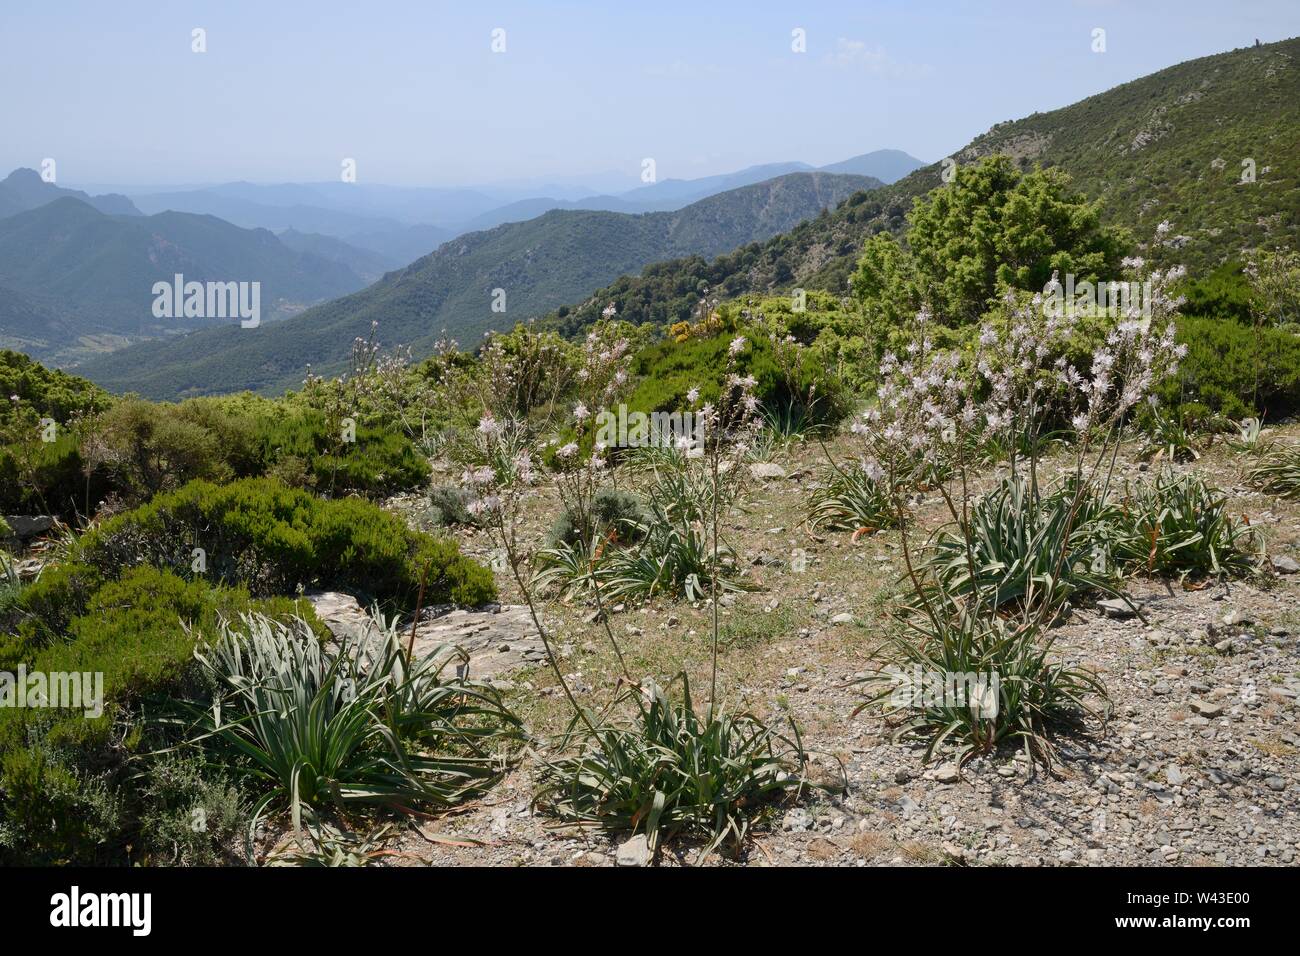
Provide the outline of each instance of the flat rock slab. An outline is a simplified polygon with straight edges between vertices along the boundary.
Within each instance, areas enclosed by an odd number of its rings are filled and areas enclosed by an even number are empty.
[[[545,649],[526,605],[492,605],[478,609],[443,607],[428,608],[423,612],[415,634],[415,652],[417,657],[433,654],[440,647],[449,645],[461,648],[469,655],[468,669],[460,674],[476,681],[486,682],[499,679],[516,669],[546,662]],[[354,596],[340,592],[313,592],[306,595],[322,621],[336,637],[360,635],[370,626],[370,617]],[[409,634],[409,624],[403,635]]]

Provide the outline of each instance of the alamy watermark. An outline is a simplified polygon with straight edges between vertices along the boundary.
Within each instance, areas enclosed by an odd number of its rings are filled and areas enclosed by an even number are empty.
[[[183,274],[176,273],[172,283],[157,281],[152,288],[154,298],[152,313],[155,318],[241,318],[241,328],[257,328],[260,324],[260,281],[201,282],[195,281],[185,282]]]
[[[93,719],[103,715],[103,672],[57,672],[29,671],[20,663],[16,672],[0,671],[0,708],[24,708],[81,710],[86,718]]]
[[[689,411],[655,412],[629,411],[626,404],[620,404],[615,411],[602,410],[596,414],[596,443],[605,447],[665,447],[689,452],[703,447],[704,423],[700,417]]]
[[[1118,318],[1134,318],[1138,316],[1148,319],[1152,317],[1152,302],[1151,281],[1077,282],[1074,273],[1068,273],[1063,284],[1056,276],[1044,286],[1042,304],[1044,316],[1062,319],[1067,314],[1085,318],[1103,316]]]
[[[887,667],[885,671],[895,686],[890,694],[890,704],[896,708],[913,708],[917,709],[969,707],[977,718],[995,719],[999,709],[999,675],[994,670],[986,673],[970,672],[955,672],[921,668],[918,664],[909,668]]]
[[[129,928],[136,937],[148,936],[151,932],[152,894],[136,892],[109,893],[83,892],[74,884],[67,893],[55,893],[50,899],[51,910],[49,920],[51,926],[56,928],[103,927]]]

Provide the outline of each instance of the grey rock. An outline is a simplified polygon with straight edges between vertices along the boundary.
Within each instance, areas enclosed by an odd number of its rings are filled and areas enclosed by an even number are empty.
[[[53,528],[54,522],[53,517],[44,515],[38,516],[6,515],[4,519],[14,535],[20,539],[28,539],[47,532]]]
[[[443,659],[453,653],[452,648],[459,647],[469,655],[468,666],[457,663],[457,670],[475,680],[490,681],[520,667],[546,660],[545,648],[533,624],[526,605],[502,605],[484,610],[441,607],[432,609],[433,614],[423,618],[416,626],[414,649],[417,658],[430,655]],[[335,637],[358,636],[371,626],[370,618],[353,596],[342,592],[310,592],[306,596],[322,621]],[[409,636],[408,628],[403,635],[403,645]]]
[[[933,773],[933,779],[937,782],[945,784],[951,784],[959,782],[961,777],[959,768],[954,764],[949,763],[941,765]]]
[[[834,615],[830,620],[830,624],[851,624],[854,620],[854,616],[850,613],[844,612]]]
[[[1117,598],[1099,600],[1096,604],[1105,616],[1115,619],[1126,619],[1134,617],[1136,612],[1127,601]]]
[[[619,867],[644,867],[650,865],[651,855],[646,834],[637,834],[618,846],[616,862]]]
[[[1202,700],[1194,699],[1189,702],[1189,706],[1192,711],[1197,714],[1208,719],[1213,719],[1223,715],[1223,706]]]
[[[757,480],[769,480],[782,479],[786,477],[786,470],[781,466],[777,464],[768,462],[754,462],[749,465],[750,476]]]
[[[1273,569],[1280,574],[1291,574],[1300,572],[1300,563],[1288,556],[1282,555],[1275,555],[1270,558]]]

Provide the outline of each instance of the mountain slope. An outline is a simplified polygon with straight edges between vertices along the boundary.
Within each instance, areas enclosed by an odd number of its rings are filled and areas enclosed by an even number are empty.
[[[1239,257],[1255,246],[1300,245],[1300,172],[1293,159],[1300,154],[1300,38],[1190,60],[1060,109],[996,126],[953,155],[960,165],[994,153],[1010,154],[1026,169],[1036,164],[1064,168],[1085,195],[1103,200],[1103,220],[1130,228],[1138,240],[1148,240],[1161,220],[1169,220],[1174,235],[1187,237],[1170,256],[1198,273]],[[901,232],[912,200],[941,184],[942,162],[914,171],[890,186],[850,199],[829,216],[805,223],[756,247],[743,248],[712,261],[696,256],[655,264],[640,275],[628,275],[547,321],[570,333],[586,327],[613,300],[621,316],[635,322],[672,322],[689,317],[702,283],[724,298],[797,286],[843,292],[866,236],[882,230]],[[1241,183],[1244,158],[1255,160],[1256,182]]]
[[[323,305],[281,323],[256,330],[219,328],[171,341],[145,344],[87,363],[79,372],[111,389],[159,397],[252,389],[276,391],[298,384],[308,362],[318,371],[332,369],[344,360],[355,337],[368,333],[371,321],[379,321],[384,341],[412,345],[417,355],[427,354],[443,330],[469,344],[490,328],[502,328],[555,307],[626,272],[667,257],[689,253],[708,256],[771,236],[859,191],[881,185],[874,179],[818,173],[799,173],[710,197],[676,212],[630,215],[600,211],[553,211],[529,221],[462,236],[359,293]],[[504,289],[506,312],[493,312],[494,289]]]
[[[171,335],[228,319],[154,319],[152,312],[154,283],[182,273],[187,281],[261,281],[261,309],[264,322],[297,312],[314,302],[361,288],[365,282],[350,269],[317,256],[290,249],[266,230],[244,230],[212,217],[167,212],[149,217],[107,216],[79,200],[67,197],[0,220],[0,328],[8,339],[44,343],[30,350],[35,357],[66,362],[143,337]]]
[[[332,262],[338,263],[354,273],[367,283],[375,282],[385,273],[405,264],[407,260],[394,258],[371,250],[353,245],[329,235],[305,232],[290,229],[278,234],[277,238],[289,248],[301,253],[307,253]]]
[[[138,216],[142,213],[127,197],[117,194],[91,196],[82,191],[64,188],[45,182],[34,169],[19,168],[10,173],[0,184],[0,218],[37,208],[61,198],[71,198],[80,200],[107,215],[125,215]]]

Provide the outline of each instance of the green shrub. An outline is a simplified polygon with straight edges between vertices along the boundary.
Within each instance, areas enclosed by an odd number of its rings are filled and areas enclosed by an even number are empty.
[[[77,437],[62,429],[54,443],[36,442],[23,445],[15,443],[0,448],[0,510],[14,514],[47,513],[68,516],[85,510],[88,498],[92,507],[114,487],[107,469],[102,466],[94,468],[88,483]]]
[[[1176,475],[1164,473],[1131,489],[1120,506],[1121,513],[1110,534],[1109,547],[1117,563],[1126,570],[1183,576],[1235,575],[1251,573],[1258,565],[1261,544],[1255,529],[1231,516],[1225,495],[1194,474]]]
[[[262,419],[258,424],[258,437],[267,469],[287,459],[301,461],[311,484],[318,490],[336,496],[352,493],[385,495],[422,486],[429,478],[429,466],[406,435],[363,424],[355,428],[355,441],[342,441],[342,431],[332,434],[322,413],[310,410],[283,417]]]
[[[1047,734],[1054,728],[1081,729],[1088,717],[1104,720],[1108,706],[1105,688],[1094,674],[1053,658],[1051,631],[1028,622],[1014,623],[994,615],[959,612],[953,615],[919,616],[888,636],[891,666],[863,682],[874,691],[858,711],[871,706],[880,711],[901,737],[913,737],[926,743],[925,760],[946,744],[954,744],[959,765],[975,755],[992,753],[1003,742],[1022,747],[1030,757],[1050,766],[1056,751]],[[1087,699],[1096,696],[1099,705],[1090,706]]]
[[[50,718],[46,716],[27,725],[28,746],[5,747],[0,740],[0,865],[89,865],[119,862],[120,841],[126,815],[121,794],[110,784],[112,773],[91,767],[80,770],[63,749],[53,747],[41,731]]]
[[[140,846],[139,815],[148,812],[148,796],[139,792],[135,767],[152,749],[168,741],[147,717],[158,713],[167,698],[200,690],[193,629],[211,633],[223,617],[252,612],[307,619],[318,638],[327,633],[306,602],[281,598],[254,602],[243,588],[216,588],[151,567],[134,568],[86,595],[96,574],[84,564],[52,578],[51,590],[31,588],[48,605],[61,596],[71,599],[55,615],[69,620],[55,641],[23,641],[21,633],[6,644],[6,670],[24,664],[30,673],[78,672],[102,675],[103,711],[0,708],[0,860],[32,863],[123,862],[129,846]]]
[[[767,806],[808,786],[805,776],[807,757],[795,729],[784,735],[751,715],[712,711],[702,718],[694,709],[687,677],[681,674],[681,697],[672,699],[658,686],[630,689],[622,698],[634,702],[637,713],[631,722],[598,721],[593,732],[575,719],[558,755],[544,760],[534,804],[567,823],[645,834],[653,855],[663,840],[681,832],[706,840],[702,855],[727,842],[737,855],[749,837],[752,821]]]
[[[27,661],[32,652],[61,640],[75,618],[85,613],[90,597],[101,581],[95,570],[76,561],[47,567],[37,582],[24,589],[18,599],[6,610],[0,631],[0,671],[12,670],[20,663]]]
[[[428,464],[405,435],[370,425],[358,426],[353,443],[328,433],[324,414],[288,402],[239,397],[191,399],[177,405],[128,398],[115,403],[96,419],[86,419],[74,429],[60,427],[56,442],[37,441],[35,417],[12,421],[0,435],[11,440],[0,448],[0,510],[26,513],[47,511],[66,516],[90,512],[111,493],[134,505],[200,477],[217,482],[271,474],[291,485],[342,496],[348,494],[383,495],[418,487],[428,480]],[[86,410],[94,411],[99,407],[91,400]]]
[[[626,402],[629,410],[645,412],[685,410],[689,405],[685,397],[692,388],[699,387],[701,402],[717,402],[720,393],[728,346],[738,331],[749,336],[751,344],[737,360],[737,374],[754,376],[756,383],[754,392],[763,409],[781,418],[801,420],[808,426],[839,421],[848,410],[843,388],[836,379],[818,367],[812,357],[807,358],[792,389],[773,354],[771,345],[763,331],[741,328],[706,338],[693,338],[680,342],[669,339],[643,349],[634,359],[633,372],[642,378]],[[817,401],[811,409],[802,408],[800,395],[806,395],[811,384],[816,384]]]
[[[239,788],[223,774],[214,770],[195,755],[169,754],[152,762],[139,783],[138,798],[142,808],[139,816],[140,852],[145,862],[155,865],[210,866],[232,862],[231,847],[235,846],[248,816]]]
[[[143,500],[163,490],[176,487],[192,479],[201,478],[223,481],[233,477],[233,471],[226,462],[219,436],[201,423],[181,414],[178,407],[153,403],[140,399],[125,399],[105,413],[100,429],[102,440],[112,449],[116,475],[120,484],[133,500]]]
[[[1165,385],[1159,395],[1165,404],[1192,404],[1231,419],[1265,415],[1274,420],[1300,413],[1300,337],[1287,330],[1271,327],[1256,327],[1230,319],[1189,315],[1178,322],[1178,340],[1188,346],[1188,354],[1182,362],[1177,379]]]
[[[100,387],[89,381],[58,370],[46,368],[20,352],[0,349],[0,424],[4,424],[13,416],[29,409],[39,418],[48,417],[62,425],[68,423],[74,413],[102,411],[112,404],[112,397]],[[18,396],[19,402],[13,402],[10,396]]]
[[[474,497],[470,491],[457,485],[444,484],[433,487],[429,494],[431,509],[431,520],[438,526],[472,525],[476,523],[467,507]]]
[[[106,522],[83,539],[83,560],[106,578],[121,568],[145,563],[189,575],[196,547],[204,550],[208,580],[245,584],[254,595],[294,593],[300,586],[337,588],[407,608],[415,602],[422,575],[427,577],[426,599],[432,603],[481,604],[496,597],[490,571],[461,555],[454,541],[413,533],[399,518],[366,501],[354,498],[323,500],[270,479],[247,479],[220,486],[199,480]]]
[[[591,518],[593,538],[604,538],[625,543],[639,540],[644,537],[646,524],[651,520],[645,503],[637,494],[610,487],[603,487],[596,490],[591,501]],[[554,522],[546,538],[545,547],[553,548],[563,545],[577,545],[581,543],[580,519],[567,509]]]

